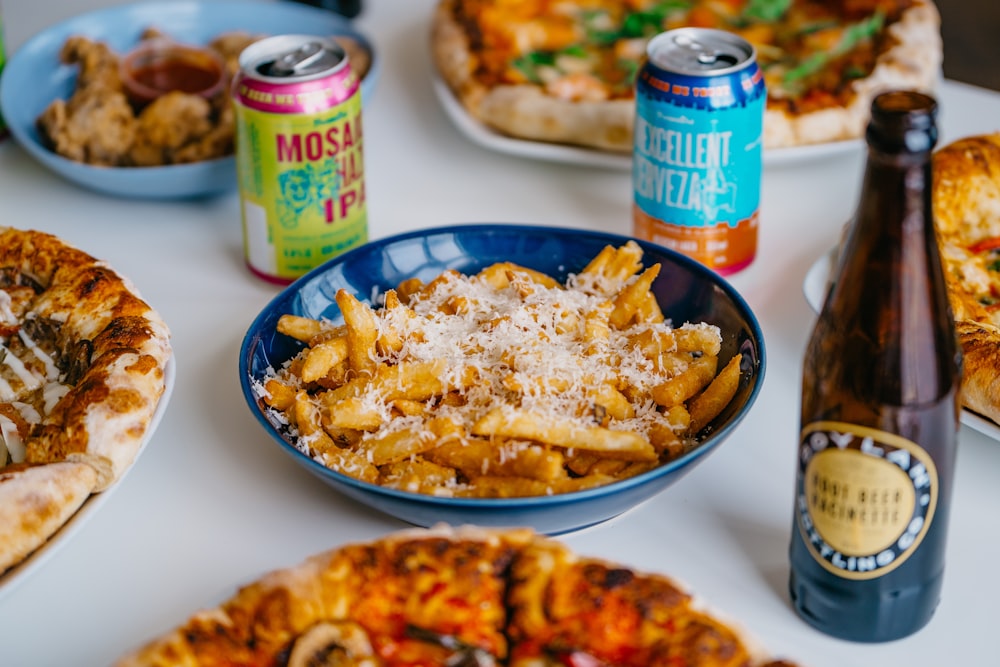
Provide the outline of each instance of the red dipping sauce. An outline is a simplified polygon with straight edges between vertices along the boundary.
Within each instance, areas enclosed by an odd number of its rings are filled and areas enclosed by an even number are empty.
[[[220,57],[210,49],[180,44],[166,40],[148,40],[124,56],[121,62],[121,78],[130,98],[135,104],[144,105],[168,92],[177,91],[209,98],[221,91],[224,83],[223,64]]]

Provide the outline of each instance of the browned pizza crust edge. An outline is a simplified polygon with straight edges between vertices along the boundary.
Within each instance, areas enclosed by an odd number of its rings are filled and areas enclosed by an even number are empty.
[[[97,482],[97,474],[93,467],[84,463],[67,461],[37,466],[12,466],[0,469],[0,546],[0,574],[15,565],[44,544],[78,510],[91,494]]]
[[[455,0],[441,0],[436,7],[431,23],[431,52],[438,72],[462,106],[476,119],[510,136],[531,140],[578,145],[616,152],[632,151],[635,105],[633,100],[611,100],[603,102],[572,102],[551,97],[534,85],[504,85],[489,90],[471,76],[475,57],[462,27],[454,19]],[[796,115],[777,108],[765,111],[763,143],[765,148],[783,148],[861,138],[870,113],[870,105],[876,95],[888,89],[903,88],[933,91],[939,78],[943,51],[940,33],[940,16],[932,0],[918,0],[888,30],[894,42],[879,58],[870,76],[852,83],[854,97],[849,105]]]
[[[1000,424],[1000,329],[991,325],[964,320],[956,321],[956,330],[963,354],[963,373],[961,387],[961,402],[963,406]]]
[[[0,226],[0,266],[27,277],[43,287],[28,312],[56,323],[53,342],[63,354],[79,358],[71,388],[24,438],[25,464],[0,468],[0,498],[11,499],[26,515],[0,514],[0,572],[19,562],[56,533],[91,494],[100,492],[121,478],[138,454],[166,386],[166,365],[172,353],[168,328],[157,312],[141,299],[134,286],[107,265],[50,234]],[[35,502],[29,499],[33,492],[39,495]]]
[[[672,588],[677,583],[660,575],[639,573],[606,561],[576,557],[566,546],[524,528],[498,529],[469,526],[452,527],[441,524],[429,529],[416,528],[399,531],[369,543],[348,545],[312,556],[297,566],[270,572],[242,588],[217,607],[196,612],[182,624],[114,662],[116,667],[218,664],[245,659],[247,650],[280,647],[281,658],[293,658],[281,663],[293,667],[305,666],[313,651],[318,655],[329,654],[334,645],[364,665],[378,665],[371,648],[380,638],[370,637],[352,615],[351,591],[358,572],[355,568],[358,556],[380,562],[388,550],[396,553],[387,559],[397,563],[401,554],[415,565],[399,567],[389,576],[401,578],[387,587],[426,603],[422,593],[444,585],[451,549],[471,540],[488,546],[482,557],[488,559],[502,549],[515,549],[514,559],[528,558],[522,567],[537,570],[537,577],[519,577],[516,564],[506,573],[507,587],[525,586],[512,598],[536,617],[549,604],[547,582],[566,567],[601,567],[616,574],[605,582],[612,587],[621,579],[631,577],[640,593],[652,579]],[[771,661],[755,640],[737,626],[713,612],[700,601],[678,590],[678,597],[731,630],[752,657],[746,666],[781,665],[791,667],[791,663]],[[468,563],[468,549],[454,554],[469,566],[486,572],[497,567],[496,562]],[[423,549],[425,555],[434,555],[434,564],[419,568],[418,544],[433,541],[434,545]],[[269,665],[278,657],[266,651],[252,656]],[[557,665],[542,656],[529,661],[532,666]],[[261,631],[267,635],[261,641],[253,638]],[[353,630],[364,637],[349,637]]]
[[[1000,237],[1000,132],[959,138],[936,150],[933,156],[933,216],[944,267],[949,296],[956,321],[956,332],[963,352],[963,369],[961,400],[964,407],[1000,424],[1000,327],[996,326],[995,315],[979,299],[990,290],[990,275],[982,260],[969,249],[979,241]]]
[[[25,442],[28,463],[41,464],[59,460],[83,460],[94,466],[99,475],[96,491],[102,490],[121,477],[136,455],[165,387],[165,366],[171,354],[169,331],[157,312],[144,302],[131,284],[104,263],[48,234],[9,228],[0,229],[0,267],[14,267],[39,281],[44,287],[32,307],[33,314],[60,323],[56,343],[68,355],[85,355],[83,374]]]
[[[938,10],[931,0],[915,0],[915,4],[906,10],[898,21],[888,27],[892,42],[888,49],[878,55],[875,68],[867,77],[854,81],[851,85],[854,96],[849,105],[824,109],[799,115],[792,114],[782,109],[768,108],[765,113],[764,126],[764,148],[783,148],[862,138],[870,115],[871,103],[878,94],[893,89],[912,89],[932,93],[940,76],[943,51]]]
[[[350,544],[314,555],[297,565],[272,571],[241,587],[218,607],[198,611],[182,624],[115,661],[114,667],[140,667],[186,665],[213,665],[215,656],[223,656],[228,664],[250,662],[251,657],[262,658],[256,651],[269,649],[289,650],[291,654],[307,653],[317,639],[335,643],[334,634],[342,634],[356,625],[351,615],[354,588],[360,573],[356,571],[357,548],[369,546],[380,553],[365,555],[367,565],[380,561],[387,551],[407,547],[408,543],[443,538],[453,543],[470,541],[497,546],[505,545],[520,546],[532,539],[532,532],[525,530],[494,531],[473,526],[454,528],[441,525],[430,529],[409,529],[390,534],[374,542]],[[415,577],[421,577],[424,591],[436,585],[427,579],[434,570],[414,567],[408,570]],[[251,624],[267,625],[267,638],[246,641],[258,630]],[[357,646],[343,646],[351,659],[359,660],[372,654],[355,652]],[[415,579],[399,590],[416,592],[422,585]],[[286,664],[304,667],[314,663],[290,661]],[[446,553],[438,552],[442,564],[448,562]],[[320,653],[330,646],[318,646]],[[407,571],[401,567],[399,577]],[[493,564],[484,563],[488,570]]]
[[[1000,236],[1000,132],[960,138],[938,149],[933,155],[933,210],[936,228],[946,240],[955,239],[967,246],[984,238]]]
[[[678,581],[664,574],[639,573],[609,560],[579,555],[562,543],[549,539],[537,539],[526,546],[511,567],[512,585],[508,594],[511,617],[508,633],[515,645],[520,638],[533,647],[557,625],[561,631],[576,626],[580,615],[589,612],[600,614],[605,603],[621,613],[621,605],[642,611],[635,617],[640,625],[649,624],[637,632],[651,643],[643,648],[664,656],[682,653],[681,645],[696,646],[700,657],[707,664],[738,664],[752,666],[771,664],[772,659],[764,647],[737,622],[716,610]],[[676,614],[684,618],[686,631],[675,635],[658,635],[655,625]],[[607,640],[598,631],[580,638],[578,648],[586,653],[590,649],[599,651]],[[528,655],[511,661],[512,667],[532,667],[538,665],[538,657]],[[613,636],[615,632],[613,620],[605,618],[606,624]],[[623,624],[628,625],[631,619],[621,618]]]
[[[611,100],[600,102],[573,102],[549,96],[534,85],[504,85],[489,89],[474,79],[472,72],[474,59],[467,36],[454,17],[454,0],[443,0],[436,6],[431,25],[431,50],[438,72],[466,111],[481,122],[510,136],[537,141],[578,145],[616,152],[631,152],[635,107],[633,100]]]

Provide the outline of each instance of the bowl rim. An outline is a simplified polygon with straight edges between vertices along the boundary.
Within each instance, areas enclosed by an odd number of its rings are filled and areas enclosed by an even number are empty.
[[[638,487],[682,469],[721,445],[749,413],[763,386],[766,369],[766,351],[763,333],[756,315],[743,297],[726,278],[688,256],[652,242],[616,233],[567,227],[513,223],[492,223],[484,222],[428,227],[392,235],[368,242],[333,258],[310,271],[283,289],[269,301],[253,319],[240,345],[239,370],[241,388],[249,409],[271,438],[291,453],[294,459],[315,474],[323,476],[361,492],[424,505],[476,510],[547,508],[610,496]],[[584,237],[619,245],[631,240],[639,244],[642,248],[665,256],[718,286],[745,316],[758,355],[744,407],[735,417],[692,450],[677,458],[638,475],[591,488],[550,495],[500,498],[437,496],[390,488],[356,479],[327,467],[307,455],[281,436],[259,407],[251,379],[249,366],[259,340],[250,334],[257,330],[275,307],[293,298],[304,285],[334,267],[389,246],[414,239],[445,235],[481,234],[490,230],[501,231],[514,235],[519,233],[544,234],[562,238]]]
[[[70,34],[83,34],[102,41],[115,41],[105,26],[111,21],[131,21],[134,15],[147,18],[150,25],[210,13],[214,16],[241,16],[247,13],[247,4],[238,0],[153,0],[128,2],[79,13],[42,28],[25,40],[13,53],[9,53],[0,78],[0,111],[6,122],[6,130],[18,145],[38,162],[61,177],[87,189],[124,197],[175,199],[211,196],[237,189],[233,154],[191,163],[150,166],[114,167],[77,162],[56,153],[44,146],[33,124],[44,106],[30,119],[14,105],[19,96],[11,72],[22,79],[21,68],[27,68],[40,53],[48,53],[50,43],[62,44]],[[379,73],[381,62],[373,41],[349,20],[326,10],[305,4],[284,2],[260,5],[258,10],[269,16],[281,15],[321,18],[331,34],[348,36],[358,40],[370,53],[371,63],[361,83],[362,94],[370,97]],[[222,171],[233,174],[224,186],[190,192],[186,191],[218,176]],[[180,192],[159,193],[160,187],[149,185],[180,176],[185,180]],[[115,48],[122,55],[139,44],[135,42]],[[79,28],[83,24],[90,26],[101,26],[100,30]],[[112,175],[110,183],[100,181],[107,173]],[[54,61],[53,70],[68,66]],[[237,26],[220,30],[241,30]],[[177,35],[177,40],[189,43]],[[75,72],[70,80],[77,80]]]

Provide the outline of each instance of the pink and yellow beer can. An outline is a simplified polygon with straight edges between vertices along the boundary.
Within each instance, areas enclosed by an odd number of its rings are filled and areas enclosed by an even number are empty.
[[[343,49],[332,40],[306,35],[283,35],[260,40],[243,51],[239,59],[240,69],[233,83],[236,136],[236,157],[246,262],[252,273],[277,283],[289,283],[329,259],[366,242],[368,234],[364,174],[360,87]]]

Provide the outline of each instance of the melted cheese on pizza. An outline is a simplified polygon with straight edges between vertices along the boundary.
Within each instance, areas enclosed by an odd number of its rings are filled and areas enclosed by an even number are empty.
[[[358,667],[498,667],[686,667],[795,667],[791,662],[774,661],[734,626],[713,614],[668,577],[641,573],[613,563],[576,556],[562,544],[523,531],[438,527],[427,531],[405,531],[368,544],[350,545],[313,557],[300,565],[271,573],[244,587],[220,606],[197,613],[180,626],[115,663],[115,667],[137,667],[141,665],[268,666],[354,665]]]
[[[990,324],[1000,327],[1000,236],[968,246],[951,239],[942,241],[940,247],[955,313],[956,319],[967,319]]]
[[[850,83],[871,74],[879,51],[888,46],[885,29],[913,3],[909,0],[462,0],[456,3],[456,21],[464,26],[471,42],[476,77],[489,88],[503,84],[533,84],[543,87],[550,96],[573,101],[596,101],[633,97],[635,78],[649,39],[660,32],[684,26],[718,28],[741,35],[756,47],[772,106],[803,113],[848,102],[853,95]]]
[[[956,319],[967,319],[1000,326],[1000,133],[962,138],[936,151],[933,160],[933,215]]]
[[[58,368],[54,337],[45,338],[46,325],[28,310],[36,291],[32,286],[14,284],[0,287],[0,468],[8,463],[19,463],[25,460],[24,439],[32,425],[37,424],[71,388],[65,382],[65,374]]]
[[[521,553],[512,565],[512,578],[516,583],[508,594],[511,616],[508,634],[512,641],[510,664],[516,667],[533,667],[545,665],[585,665],[627,667],[645,667],[651,665],[697,665],[705,667],[744,667],[758,663],[734,630],[697,608],[690,594],[665,577],[642,576],[630,569],[595,559],[580,558],[562,545],[550,543],[541,547],[532,545]]]

